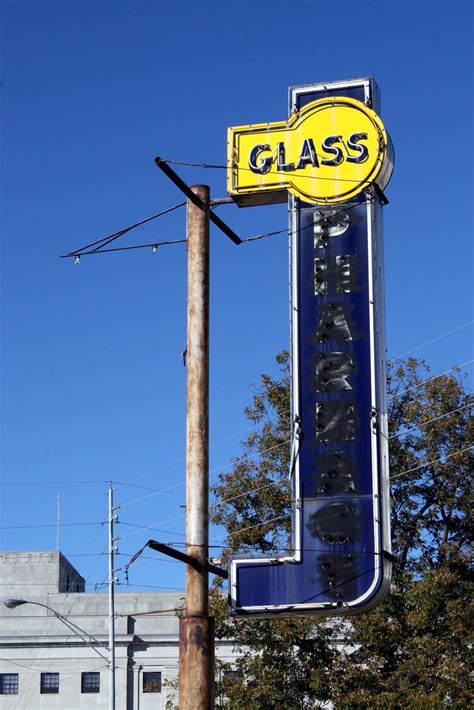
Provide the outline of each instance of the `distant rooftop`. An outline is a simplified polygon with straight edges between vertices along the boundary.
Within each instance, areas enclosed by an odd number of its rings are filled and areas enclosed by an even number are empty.
[[[13,552],[0,552],[0,571],[1,589],[4,594],[10,596],[24,596],[26,588],[29,595],[41,596],[50,593],[76,593],[85,592],[85,580],[60,551],[26,552]]]

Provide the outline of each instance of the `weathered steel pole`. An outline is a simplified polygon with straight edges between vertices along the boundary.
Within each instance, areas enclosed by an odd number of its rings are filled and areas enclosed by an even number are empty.
[[[209,398],[209,186],[198,185],[191,188],[192,192],[199,197],[202,204],[196,204],[189,198],[187,204],[188,283],[187,328],[187,423],[186,478],[186,553],[196,561],[196,565],[186,565],[186,577],[185,614],[180,620],[179,659],[179,710],[210,710],[214,705],[214,619],[209,617],[208,578],[207,562],[208,558],[208,510],[209,488],[208,472]]]

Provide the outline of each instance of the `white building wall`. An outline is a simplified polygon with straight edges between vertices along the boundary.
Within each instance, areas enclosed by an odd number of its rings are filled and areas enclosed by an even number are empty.
[[[16,557],[8,560],[9,553],[1,553],[0,567],[6,574],[2,580],[8,582],[9,595],[36,601],[9,610],[0,601],[0,674],[18,673],[19,691],[17,695],[0,695],[0,710],[74,710],[108,708],[109,671],[107,666],[108,650],[108,597],[106,593],[61,593],[57,591],[66,569],[70,580],[74,578],[69,562],[56,553],[10,553]],[[167,701],[177,708],[176,693],[171,685],[177,681],[179,652],[178,619],[174,610],[183,605],[182,592],[138,593],[115,594],[116,710],[165,710]],[[59,673],[59,694],[40,694],[40,673]],[[81,673],[100,672],[100,693],[81,693]],[[161,672],[162,688],[160,693],[143,693],[143,673]],[[84,642],[41,604],[45,604],[79,627],[87,638]],[[232,645],[217,642],[215,657],[230,663],[234,656]],[[30,562],[37,571],[33,576],[36,584],[29,586],[26,571]],[[32,562],[35,554],[40,557],[40,561]],[[28,561],[24,562],[18,556],[23,554]],[[19,581],[14,575],[20,570]],[[94,648],[106,657],[101,658]],[[58,566],[64,566],[59,575]]]

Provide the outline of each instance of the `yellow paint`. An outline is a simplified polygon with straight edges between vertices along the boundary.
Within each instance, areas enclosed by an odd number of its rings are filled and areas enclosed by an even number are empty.
[[[234,127],[229,129],[228,142],[228,192],[243,204],[279,201],[278,197],[285,199],[286,189],[306,202],[328,204],[341,202],[353,197],[375,182],[387,157],[389,139],[380,119],[376,113],[361,102],[347,97],[334,97],[316,100],[305,106],[287,121]],[[341,160],[338,165],[328,165],[323,162],[333,160]],[[260,150],[256,146],[267,146]],[[256,172],[260,168],[265,172]]]

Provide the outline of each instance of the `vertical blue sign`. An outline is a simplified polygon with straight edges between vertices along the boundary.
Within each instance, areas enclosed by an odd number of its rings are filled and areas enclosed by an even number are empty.
[[[388,464],[383,297],[382,193],[372,185],[349,202],[330,206],[305,203],[293,195],[289,196],[291,244],[292,417],[295,429],[294,458],[292,469],[292,540],[287,556],[232,558],[229,571],[231,614],[252,616],[358,614],[376,605],[387,592],[391,574],[388,486]],[[300,110],[305,104],[327,96],[349,96],[377,109],[377,88],[372,78],[347,82],[294,88],[290,90],[290,111]]]

